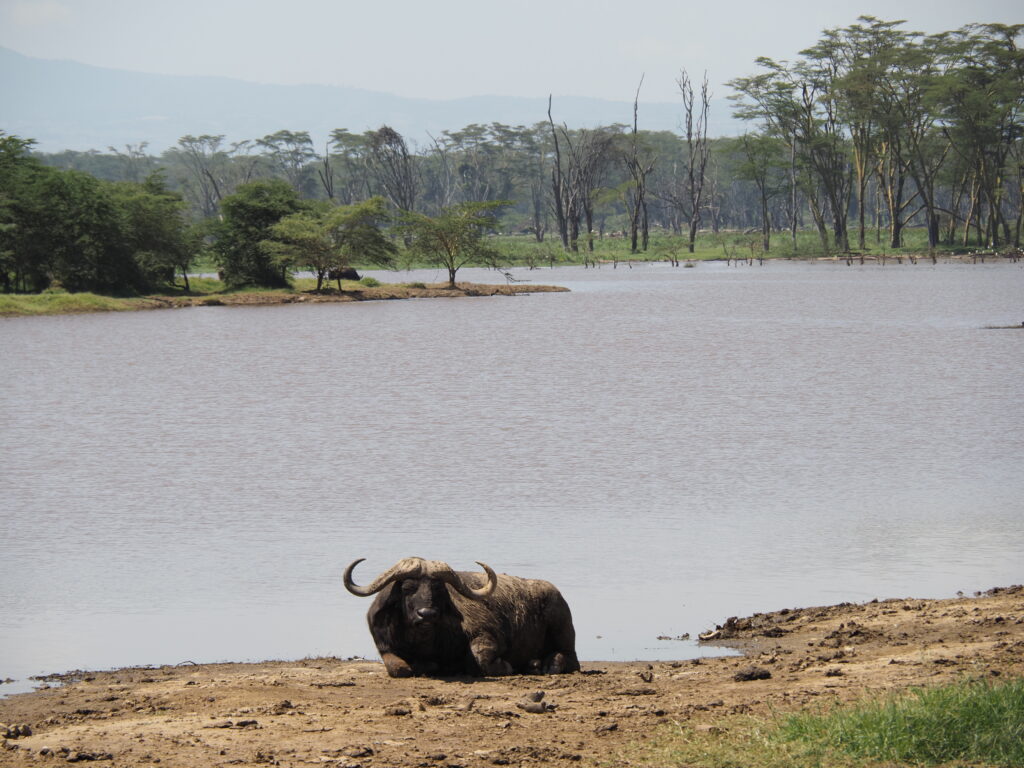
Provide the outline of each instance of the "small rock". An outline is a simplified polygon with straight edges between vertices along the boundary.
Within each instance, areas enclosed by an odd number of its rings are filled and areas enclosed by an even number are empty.
[[[347,757],[356,758],[373,756],[374,752],[372,748],[365,746],[349,746],[340,750],[341,754]]]
[[[600,725],[596,728],[594,732],[599,735],[615,731],[618,729],[618,724],[615,722],[611,722]]]
[[[657,690],[653,688],[638,687],[636,688],[630,688],[614,691],[614,695],[621,696],[642,696],[655,695],[657,694]]]
[[[699,725],[694,728],[694,730],[699,733],[703,733],[711,735],[719,735],[726,732],[727,729],[714,725]]]
[[[537,714],[543,714],[552,711],[556,708],[556,705],[544,702],[521,702],[516,703],[517,707],[528,713]]]
[[[517,707],[528,713],[539,714],[550,712],[556,709],[557,705],[547,702],[542,701],[545,695],[545,691],[535,691],[525,694],[522,700],[516,703]]]
[[[405,716],[410,715],[412,710],[408,706],[396,704],[388,706],[384,710],[384,714],[391,716]]]
[[[751,666],[740,670],[734,675],[734,680],[740,682],[769,679],[772,677],[771,672],[761,667]]]

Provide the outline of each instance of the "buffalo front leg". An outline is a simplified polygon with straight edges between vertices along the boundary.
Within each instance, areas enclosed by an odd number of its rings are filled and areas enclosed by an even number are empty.
[[[413,674],[413,669],[407,662],[398,656],[392,653],[383,653],[382,660],[389,676],[395,678],[411,677]]]
[[[488,676],[499,676],[510,675],[514,671],[509,663],[499,657],[497,644],[490,635],[482,635],[473,639],[470,644],[470,652],[481,673]]]

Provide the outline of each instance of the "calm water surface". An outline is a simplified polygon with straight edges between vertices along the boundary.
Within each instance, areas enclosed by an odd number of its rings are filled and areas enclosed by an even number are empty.
[[[26,689],[28,675],[78,668],[375,653],[363,616],[369,603],[344,592],[340,576],[347,562],[365,557],[355,576],[364,582],[402,556],[419,555],[471,569],[479,559],[501,571],[550,579],[562,589],[574,612],[582,659],[682,658],[712,652],[690,642],[657,640],[705,630],[733,615],[793,606],[902,596],[941,597],[1024,580],[1024,331],[984,329],[1024,321],[1024,270],[1018,265],[890,265],[778,264],[740,268],[703,264],[693,270],[654,265],[632,269],[516,271],[518,278],[565,285],[573,292],[518,297],[170,311],[0,320],[0,589],[0,678],[17,678],[0,693]],[[459,278],[496,282],[495,273],[464,271]],[[443,279],[434,273],[402,274],[389,280]]]

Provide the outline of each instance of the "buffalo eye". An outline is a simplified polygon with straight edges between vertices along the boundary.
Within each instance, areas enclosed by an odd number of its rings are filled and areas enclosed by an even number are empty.
[[[402,583],[401,587],[404,594],[411,594],[418,590],[418,582],[414,580],[407,580]]]

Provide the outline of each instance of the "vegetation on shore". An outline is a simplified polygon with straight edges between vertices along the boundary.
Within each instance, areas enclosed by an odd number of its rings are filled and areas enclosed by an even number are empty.
[[[244,285],[234,287],[211,274],[219,270],[214,255],[208,252],[191,264],[192,270],[187,280],[174,280],[151,292],[114,296],[85,291],[73,292],[55,287],[40,293],[0,293],[0,317],[145,310],[187,306],[292,303],[298,300],[367,300],[452,295],[450,282],[445,286],[411,282],[381,283],[371,276],[356,280],[328,281],[324,271],[313,277],[290,277],[275,288]],[[773,260],[823,259],[815,247],[814,233],[798,232],[795,246],[779,247],[766,254],[759,247],[758,237],[736,232],[699,233],[694,253],[686,253],[686,238],[661,232],[653,237],[647,254],[630,254],[626,239],[612,237],[595,239],[594,252],[584,260],[553,245],[515,236],[492,236],[482,243],[489,259],[470,259],[457,265],[492,268],[497,264],[536,270],[536,278],[519,283],[507,281],[503,268],[495,269],[491,286],[471,285],[469,294],[549,291],[562,289],[543,284],[545,269],[558,266],[627,266],[637,263],[665,262],[692,267],[702,261],[725,260],[755,264]],[[1021,260],[1020,251],[997,253],[950,247],[935,249],[929,257],[923,245],[926,234],[921,228],[906,231],[907,246],[896,250],[880,246],[842,255],[853,263],[891,263],[931,258],[967,261]],[[417,258],[414,250],[403,251],[402,269],[436,269],[439,265],[427,259]],[[453,271],[443,266],[439,272],[451,275]],[[376,265],[358,264],[360,269]]]
[[[767,718],[738,715],[712,728],[700,729],[680,724],[666,728],[652,746],[638,755],[638,762],[692,766],[696,768],[729,768],[740,764],[749,768],[817,768],[821,766],[938,765],[957,763],[992,766],[1024,766],[1024,679],[1001,681],[966,677],[958,682],[931,688],[916,688],[848,703]]]
[[[51,289],[131,297],[166,291],[180,279],[187,292],[196,263],[211,264],[228,287],[287,288],[296,273],[313,272],[320,287],[351,266],[427,265],[448,270],[450,286],[462,266],[498,266],[659,259],[677,264],[699,258],[756,259],[778,256],[875,255],[979,249],[1019,252],[1024,225],[1024,82],[1019,76],[1024,60],[1024,25],[974,24],[932,36],[906,29],[904,22],[862,17],[849,27],[828,29],[793,61],[756,60],[757,73],[730,81],[738,115],[752,126],[742,138],[708,137],[709,87],[680,72],[680,133],[642,131],[638,88],[632,123],[576,130],[557,123],[553,103],[545,120],[531,127],[494,124],[445,132],[420,149],[387,125],[357,136],[339,127],[321,156],[306,131],[283,131],[226,147],[223,136],[185,136],[160,156],[147,155],[145,143],[102,153],[35,154],[32,139],[0,134],[0,293],[40,293]]]

